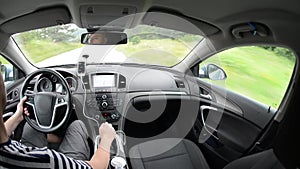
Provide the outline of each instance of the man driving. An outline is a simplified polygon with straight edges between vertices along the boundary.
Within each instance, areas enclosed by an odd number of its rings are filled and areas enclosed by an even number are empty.
[[[26,116],[30,115],[27,109],[22,107],[25,101],[26,101],[26,97],[23,98],[18,105],[16,111],[12,117],[10,117],[4,124],[3,117],[3,113],[5,108],[6,100],[6,91],[4,85],[3,78],[4,77],[0,76],[0,168],[85,168],[106,169],[108,166],[110,158],[110,148],[111,144],[115,137],[115,131],[111,124],[107,123],[103,123],[99,128],[99,132],[101,141],[96,151],[91,159],[87,161],[76,159],[71,156],[73,155],[67,156],[68,149],[64,154],[48,148],[47,147],[39,148],[31,146],[27,146],[19,142],[9,139],[11,134],[24,119],[23,114],[23,109]],[[65,142],[73,145],[65,146],[71,148],[76,144],[69,141]],[[76,122],[75,126],[82,127],[82,123]],[[74,133],[74,126],[72,130],[72,123],[69,135],[70,134]],[[76,155],[76,150],[71,153]],[[67,134],[69,129],[67,129]]]
[[[100,33],[95,33],[90,35],[88,40],[89,44],[93,44],[98,45],[103,44],[107,44],[108,39],[107,38],[104,34]]]

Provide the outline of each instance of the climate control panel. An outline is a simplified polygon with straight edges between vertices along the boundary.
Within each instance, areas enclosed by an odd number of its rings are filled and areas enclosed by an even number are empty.
[[[118,121],[121,116],[119,112],[117,111],[116,107],[117,107],[121,105],[121,100],[116,98],[116,93],[96,93],[96,100],[97,104],[102,116],[105,120],[109,122],[113,122]]]

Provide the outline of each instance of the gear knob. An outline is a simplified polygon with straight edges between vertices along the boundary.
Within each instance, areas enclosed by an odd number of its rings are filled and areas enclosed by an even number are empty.
[[[126,165],[127,164],[125,159],[121,157],[114,157],[111,161],[111,165],[116,169],[124,169],[124,168]]]

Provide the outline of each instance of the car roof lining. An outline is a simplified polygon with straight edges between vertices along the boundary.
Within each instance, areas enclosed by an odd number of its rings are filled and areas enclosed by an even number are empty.
[[[209,23],[192,17],[185,15],[182,13],[178,11],[168,8],[156,6],[155,7],[151,7],[148,11],[148,12],[153,13],[163,13],[170,14],[174,16],[176,16],[191,23],[197,27],[201,30],[202,35],[207,36],[212,35],[220,31],[221,30],[217,27]],[[171,26],[167,24],[163,24],[167,21],[165,20],[163,20],[159,23],[160,27],[168,28],[176,30],[176,29],[180,31],[184,31],[188,33],[194,33],[196,34],[200,31],[196,31],[196,32],[190,29],[190,30],[187,28],[177,28],[181,26],[179,25],[176,26],[178,27],[169,27]],[[149,20],[147,23],[146,17],[148,16],[145,16],[143,20],[143,24],[148,23],[149,26]],[[185,29],[187,30],[184,30]]]
[[[62,6],[53,7],[40,9],[35,11],[9,20],[1,24],[0,27],[1,31],[11,35],[12,34],[26,31],[40,28],[58,25],[62,24],[66,24],[72,22],[72,18],[70,12],[67,7]],[[190,22],[200,29],[202,31],[193,31],[191,29],[184,27],[178,27],[172,26],[165,24],[165,20],[159,18],[155,18],[158,25],[156,25],[160,27],[172,29],[189,33],[194,33],[199,34],[199,32],[203,35],[208,36],[216,33],[220,31],[220,29],[213,25],[203,21],[187,16],[186,16],[181,13],[177,11],[166,8],[157,7],[153,7],[148,10],[148,12],[153,13],[164,13],[173,15],[181,18]],[[143,20],[139,23],[134,24],[146,24],[148,25],[152,23],[148,20],[154,18],[149,13],[146,15],[144,15]],[[103,22],[102,25],[111,22],[108,17],[103,16],[103,20],[106,20],[106,22]],[[87,22],[82,14],[80,24],[84,21]],[[88,22],[83,25],[76,24],[80,27],[87,26]],[[100,5],[92,5],[91,5],[91,7],[96,7]],[[131,25],[132,28],[137,25]],[[124,25],[125,29],[127,27]],[[91,15],[88,16],[91,17]]]
[[[203,13],[208,10],[202,6],[211,6],[213,2],[202,2],[198,10],[190,4],[179,2],[174,3],[167,6],[165,1],[159,1],[148,2],[147,0],[144,2],[128,2],[129,7],[130,6],[136,7],[136,12],[144,12],[148,11],[153,12],[159,12],[171,14],[183,18],[197,26],[203,33],[207,37],[212,40],[212,44],[216,46],[216,49],[229,46],[233,43],[245,42],[248,43],[257,40],[257,38],[253,37],[234,40],[231,31],[233,25],[251,22],[255,22],[262,23],[267,26],[271,32],[270,36],[266,37],[267,42],[283,44],[292,48],[299,45],[294,35],[300,28],[299,24],[294,22],[299,21],[299,13],[293,9],[293,6],[281,7],[279,1],[267,8],[258,7],[254,8],[254,4],[248,7],[241,4],[236,4],[241,6],[241,10],[235,6],[231,6],[232,11],[228,11],[225,15],[226,10],[222,8],[214,7],[214,9],[219,9],[208,15]],[[0,13],[0,30],[4,33],[11,34],[37,28],[52,26],[59,24],[58,20],[62,20],[64,24],[72,22],[81,27],[83,26],[79,8],[84,5],[98,6],[103,4],[112,6],[114,5],[119,6],[127,3],[115,2],[105,2],[105,0],[98,2],[85,2],[81,0],[75,0],[71,2],[65,2],[62,0],[57,0],[56,4],[61,4],[58,6],[54,6],[55,2],[46,1],[38,5],[27,10],[23,9],[23,13],[19,13],[18,17],[12,19]],[[289,28],[293,31],[286,31],[287,27],[291,22],[297,27]],[[215,42],[214,37],[220,37],[221,35],[223,40]],[[57,12],[60,14],[52,14],[53,10],[61,10],[65,12]],[[282,20],[282,23],[275,23],[276,19]],[[41,18],[38,20],[29,18],[34,17]],[[291,38],[295,40],[289,42],[288,38]],[[190,6],[192,10],[185,10]],[[201,2],[199,2],[195,2],[195,6]],[[178,8],[178,5],[182,5],[182,8]],[[45,15],[39,15],[42,11]],[[35,2],[29,1],[28,3],[37,3]],[[167,27],[161,23],[160,26]],[[294,1],[289,4],[297,3]],[[266,41],[262,38],[261,42]],[[282,33],[283,30],[287,33]],[[17,13],[14,9],[13,12]],[[224,2],[219,3],[224,4]]]

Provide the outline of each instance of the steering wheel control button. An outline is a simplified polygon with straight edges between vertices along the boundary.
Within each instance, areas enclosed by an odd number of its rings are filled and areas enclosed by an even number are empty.
[[[34,98],[32,97],[27,97],[27,102],[34,104],[32,103],[34,103]]]
[[[60,98],[58,98],[57,101],[58,104],[61,103],[65,102],[64,99]]]

